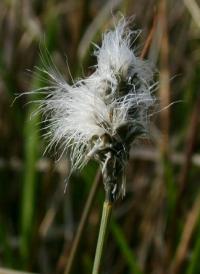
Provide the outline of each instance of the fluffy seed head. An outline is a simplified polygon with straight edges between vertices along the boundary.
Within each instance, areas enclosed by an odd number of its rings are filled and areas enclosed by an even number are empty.
[[[94,73],[86,78],[78,81],[70,86],[55,70],[47,69],[43,70],[50,78],[53,83],[45,100],[43,100],[40,109],[46,117],[45,121],[49,122],[46,135],[50,141],[49,148],[53,145],[60,145],[63,154],[66,151],[70,152],[70,156],[72,165],[72,170],[82,168],[92,157],[101,163],[104,179],[105,189],[111,191],[114,200],[124,192],[124,183],[122,183],[124,175],[124,167],[127,160],[130,146],[136,138],[146,133],[147,129],[148,115],[149,108],[154,104],[154,98],[152,97],[153,73],[151,66],[145,61],[136,56],[132,44],[138,33],[130,29],[126,20],[122,18],[114,29],[105,33],[100,47],[96,45],[95,53],[97,60]]]

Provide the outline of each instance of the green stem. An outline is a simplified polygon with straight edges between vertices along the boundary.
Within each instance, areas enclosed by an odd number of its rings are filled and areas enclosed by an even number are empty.
[[[99,233],[96,250],[93,268],[92,274],[99,274],[104,247],[106,241],[109,224],[110,219],[112,210],[112,202],[105,201],[103,207],[103,209],[101,221]]]

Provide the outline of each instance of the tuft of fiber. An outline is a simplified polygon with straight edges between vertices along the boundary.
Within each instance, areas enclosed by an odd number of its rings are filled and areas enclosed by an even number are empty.
[[[41,101],[39,109],[43,114],[45,123],[48,122],[46,129],[46,136],[50,141],[48,148],[59,145],[63,154],[67,151],[70,155],[72,170],[80,169],[92,158],[97,160],[101,164],[105,188],[107,192],[112,193],[110,199],[116,199],[125,193],[124,171],[128,156],[130,147],[134,140],[142,135],[146,134],[148,130],[148,115],[149,111],[156,101],[152,94],[154,85],[153,78],[153,70],[149,63],[140,59],[135,53],[134,48],[132,44],[138,32],[130,30],[129,23],[123,17],[118,23],[113,30],[107,32],[103,35],[101,47],[96,45],[95,55],[97,59],[94,73],[87,78],[79,80],[72,85],[68,84],[55,69],[48,68],[40,69],[50,77],[51,86],[44,88],[48,93],[45,99]]]

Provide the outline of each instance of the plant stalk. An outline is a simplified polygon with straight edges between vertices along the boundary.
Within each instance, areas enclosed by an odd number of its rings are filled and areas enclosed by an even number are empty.
[[[110,219],[112,210],[113,203],[110,201],[105,200],[103,206],[103,210],[101,220],[100,228],[99,233],[96,250],[93,268],[92,274],[99,274],[100,272],[100,268],[103,255],[104,248],[107,237],[109,224]]]

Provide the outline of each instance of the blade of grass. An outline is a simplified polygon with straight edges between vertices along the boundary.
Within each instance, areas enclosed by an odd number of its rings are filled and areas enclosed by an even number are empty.
[[[137,274],[142,274],[142,273],[137,262],[137,260],[133,253],[126,240],[123,232],[119,225],[113,220],[112,219],[111,226],[111,231],[120,250],[122,255],[123,255],[125,262],[126,260],[127,265],[132,273]]]
[[[200,8],[196,1],[194,0],[185,0],[183,1],[185,5],[190,13],[194,22],[195,22],[199,29],[200,27]]]
[[[78,228],[74,239],[69,257],[64,273],[67,274],[71,273],[75,257],[76,254],[80,243],[81,237],[87,221],[93,202],[97,192],[98,188],[100,184],[101,178],[101,174],[100,170],[99,170],[93,183],[89,194],[84,208]],[[65,253],[67,253],[64,251],[60,259],[60,261],[62,257],[65,257]]]
[[[176,207],[177,199],[177,190],[178,190],[174,175],[173,167],[170,160],[166,158],[163,157],[163,161],[164,175],[166,187],[167,195],[167,205],[168,205],[167,209],[167,213],[168,223],[170,223]]]
[[[4,268],[0,268],[0,274],[35,274],[37,273],[24,272],[10,269]]]
[[[27,112],[26,121],[24,127],[24,138],[25,142],[24,151],[25,162],[24,169],[24,174],[22,192],[21,215],[20,226],[21,224],[21,235],[20,250],[22,262],[23,267],[26,268],[29,263],[31,250],[30,246],[33,235],[35,209],[37,178],[36,163],[38,159],[39,137],[39,124],[40,118],[38,114],[34,116],[30,119],[31,115],[36,111],[38,105],[30,104]],[[50,51],[54,50],[56,38],[57,32],[57,18],[56,14],[52,14],[52,16],[48,17],[46,22],[47,26],[47,37],[45,47]],[[34,89],[40,88],[42,85],[40,72],[33,78],[31,87]],[[30,100],[38,100],[38,95],[34,94]],[[38,66],[41,67],[42,60],[40,60]]]
[[[196,199],[193,205],[186,218],[186,219],[181,237],[180,241],[175,254],[174,259],[170,267],[170,269],[169,273],[171,274],[175,274],[179,273],[187,254],[190,242],[192,237],[194,233],[194,231],[197,225],[200,214],[200,193],[196,198]],[[194,257],[194,261],[196,260]],[[191,265],[191,269],[193,268]]]
[[[192,254],[189,265],[187,269],[186,274],[195,274],[200,272],[200,263],[199,265],[200,259],[200,223],[198,226],[198,231],[197,231],[195,244],[193,249]]]
[[[38,127],[39,117],[37,116],[30,120],[31,113],[35,110],[35,106],[31,105],[28,110],[27,117],[25,124],[25,130],[24,134],[25,138],[25,156],[24,177],[24,181],[22,191],[22,197],[21,220],[21,237],[20,250],[23,263],[25,266],[29,257],[29,247],[30,241],[32,237],[33,225],[35,197],[36,183],[36,171],[35,166],[38,158],[39,136]],[[32,86],[38,87],[38,85],[36,84]]]

